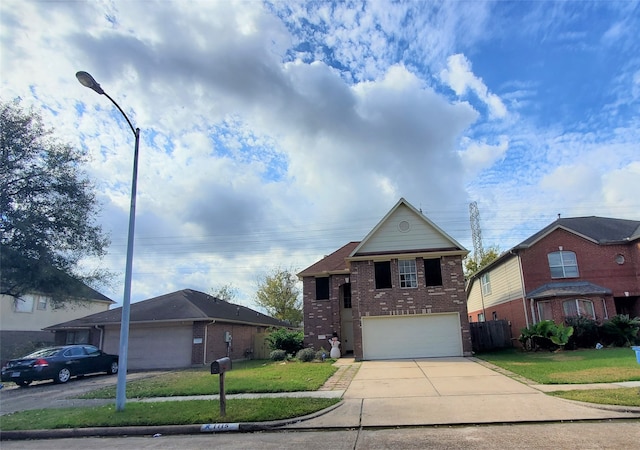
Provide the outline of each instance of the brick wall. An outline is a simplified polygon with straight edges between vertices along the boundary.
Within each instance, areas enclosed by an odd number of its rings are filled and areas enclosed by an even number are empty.
[[[206,360],[202,362],[202,356],[199,360],[194,354],[191,361],[197,361],[193,364],[209,364],[217,359],[227,356],[227,345],[224,340],[225,332],[231,332],[232,336],[229,357],[233,360],[246,359],[245,351],[253,349],[254,337],[258,332],[264,332],[265,328],[253,325],[236,324],[230,323],[216,322],[206,326]],[[194,353],[197,345],[193,345]],[[200,349],[201,356],[204,349]]]
[[[406,315],[451,312],[459,312],[461,321],[463,349],[465,353],[471,353],[471,344],[466,305],[466,294],[464,288],[464,280],[461,257],[442,257],[441,264],[443,286],[425,287],[424,264],[422,258],[417,258],[416,264],[418,281],[418,288],[402,289],[398,287],[399,280],[397,260],[391,260],[391,271],[392,289],[375,289],[374,265],[372,261],[360,261],[352,262],[351,269],[352,297],[354,321],[354,355],[357,359],[363,356],[361,321],[356,319],[365,316]]]
[[[548,253],[558,251],[561,246],[564,251],[572,251],[576,253],[580,280],[584,280],[611,289],[614,297],[625,296],[625,292],[629,292],[630,297],[640,295],[640,271],[638,267],[640,248],[640,243],[625,245],[599,245],[563,230],[556,230],[538,242],[533,246],[521,252],[523,272],[525,273],[525,287],[527,292],[547,283],[561,281],[568,281],[573,279],[551,279],[547,257]],[[623,255],[625,259],[624,264],[616,264],[616,255]]]
[[[304,325],[304,343],[305,347],[312,347],[317,349],[324,345],[325,349],[328,348],[326,340],[321,340],[318,336],[325,336],[330,337],[334,331],[340,335],[340,286],[345,283],[345,275],[335,275],[329,277],[329,300],[316,300],[316,281],[315,277],[303,277],[303,303]]]

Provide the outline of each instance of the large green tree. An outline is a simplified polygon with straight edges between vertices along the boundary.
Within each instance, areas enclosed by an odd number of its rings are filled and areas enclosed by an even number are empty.
[[[17,100],[12,102],[0,102],[0,266],[0,292],[18,299],[27,292],[38,292],[48,294],[55,306],[62,306],[67,302],[75,300],[82,294],[82,283],[94,284],[107,281],[110,274],[104,271],[80,272],[79,263],[82,258],[104,256],[109,240],[95,220],[98,210],[94,187],[81,168],[87,158],[83,152],[55,139],[51,130],[45,128],[41,115],[32,110],[26,111]]]
[[[298,280],[293,271],[280,268],[276,268],[269,273],[261,277],[258,281],[258,287],[255,300],[257,304],[265,309],[269,315],[280,320],[287,321],[294,326],[299,326],[302,322],[303,317],[302,308],[302,303],[299,297],[300,292],[297,286]]]
[[[500,256],[501,252],[499,246],[495,245],[485,250],[476,261],[475,255],[467,257],[464,263],[464,269],[465,275],[469,276],[475,273],[483,268],[492,262]]]

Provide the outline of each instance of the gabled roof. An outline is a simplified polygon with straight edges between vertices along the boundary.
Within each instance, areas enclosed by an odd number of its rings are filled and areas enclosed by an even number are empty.
[[[358,242],[350,242],[302,271],[297,274],[299,278],[311,276],[325,276],[339,274],[349,274],[349,268],[346,259],[351,253],[355,247],[360,243]]]
[[[474,280],[484,273],[499,265],[508,258],[514,257],[518,250],[528,248],[556,230],[561,229],[590,241],[599,245],[626,244],[640,238],[640,221],[592,216],[587,217],[560,218],[515,246],[510,250],[503,253],[495,260],[470,276],[468,282],[467,291],[469,291]]]
[[[131,304],[130,309],[130,323],[154,323],[165,322],[214,320],[224,322],[231,322],[265,326],[291,326],[286,323],[246,307],[228,302],[195,290],[187,289]],[[121,320],[122,307],[90,315],[84,317],[45,328],[47,330],[82,328],[111,324],[119,324]]]
[[[533,290],[526,294],[526,298],[531,299],[539,299],[557,297],[565,297],[589,295],[611,295],[612,291],[610,289],[585,281],[570,281],[568,282],[557,282],[545,284]]]
[[[529,247],[547,235],[558,229],[562,229],[591,241],[600,245],[627,243],[640,238],[640,221],[621,219],[592,216],[588,217],[560,218],[522,242],[514,248],[525,248]]]
[[[375,253],[380,254],[437,252],[450,252],[465,255],[469,253],[464,247],[435,224],[402,197],[396,204],[358,245],[348,257],[354,258]],[[392,243],[390,239],[388,251],[379,251],[380,245],[372,243],[376,240],[383,241],[383,235],[391,230],[409,233],[413,233],[413,227],[420,230],[419,239],[404,239],[404,246],[396,247],[402,241],[396,240]],[[370,242],[376,248],[375,252],[367,251]],[[428,237],[421,231],[428,231]],[[404,223],[405,229],[400,229]],[[406,220],[409,217],[411,221]]]

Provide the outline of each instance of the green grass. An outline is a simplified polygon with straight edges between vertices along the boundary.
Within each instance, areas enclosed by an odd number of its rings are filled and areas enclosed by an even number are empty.
[[[640,381],[640,364],[637,363],[635,353],[627,348],[606,348],[599,350],[591,349],[572,351],[548,352],[543,351],[535,352],[525,352],[513,349],[504,351],[478,354],[477,357],[533,381],[543,384],[571,384],[606,383],[628,381]]]
[[[312,391],[317,390],[338,369],[329,362],[321,362],[303,363],[298,361],[276,362],[265,360],[254,360],[234,363],[233,369],[225,374],[225,390],[226,394],[249,393],[266,393]],[[163,397],[219,394],[219,376],[210,374],[210,367],[201,369],[182,370],[127,383],[127,398]],[[115,398],[115,385],[85,394],[80,398]]]
[[[599,404],[640,407],[640,388],[632,387],[634,388],[601,389],[587,390],[561,391],[555,391],[548,394],[566,399]]]
[[[50,429],[94,427],[139,426],[178,425],[188,424],[258,422],[284,419],[302,416],[328,407],[340,401],[339,399],[310,398],[274,398],[272,399],[228,399],[226,405],[226,416],[221,418],[218,401],[206,401],[202,400],[144,403],[128,402],[124,411],[116,412],[115,405],[107,405],[99,407],[31,410],[0,416],[0,429],[4,431],[17,430]]]

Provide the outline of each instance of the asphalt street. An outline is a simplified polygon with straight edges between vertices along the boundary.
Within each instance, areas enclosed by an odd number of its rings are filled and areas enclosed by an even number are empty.
[[[340,450],[413,449],[559,449],[629,449],[640,441],[640,421],[605,421],[456,427],[456,426],[389,429],[367,429],[241,433],[200,434],[196,435],[96,438],[84,438],[22,441],[2,441],[2,450],[30,449],[35,450],[53,450],[57,449],[74,450],[109,449],[178,449],[182,450],[199,449],[253,449],[268,450],[273,449]]]

